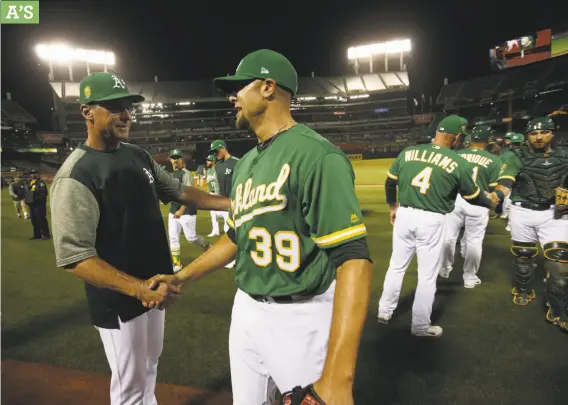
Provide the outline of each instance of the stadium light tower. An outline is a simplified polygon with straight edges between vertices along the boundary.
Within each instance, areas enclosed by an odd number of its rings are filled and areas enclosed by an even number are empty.
[[[69,79],[73,83],[73,63],[86,63],[87,74],[90,74],[90,65],[103,65],[104,71],[107,72],[109,66],[114,66],[115,62],[115,57],[114,53],[108,51],[77,48],[64,44],[38,44],[35,48],[36,53],[40,59],[47,61],[49,64],[49,80],[54,82],[54,75],[53,68],[54,64],[61,65],[67,65],[69,70]]]
[[[403,56],[405,52],[411,52],[411,39],[404,39],[402,40],[396,40],[385,42],[352,47],[348,48],[348,59],[354,61],[355,73],[358,74],[359,68],[359,59],[369,59],[369,64],[370,72],[373,73],[373,60],[376,55],[385,55],[385,71],[388,71],[388,58],[390,54],[400,54],[400,70],[404,70]]]

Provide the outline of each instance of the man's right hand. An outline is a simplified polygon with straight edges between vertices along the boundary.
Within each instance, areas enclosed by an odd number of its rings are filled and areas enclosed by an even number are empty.
[[[391,225],[395,225],[394,224],[396,217],[397,207],[391,207],[389,217],[390,217],[390,221]]]
[[[176,298],[181,294],[181,287],[163,280],[158,281],[160,282],[155,281],[155,277],[145,281],[142,286],[137,297],[145,307],[152,308],[156,308],[161,310],[167,308],[173,301]]]

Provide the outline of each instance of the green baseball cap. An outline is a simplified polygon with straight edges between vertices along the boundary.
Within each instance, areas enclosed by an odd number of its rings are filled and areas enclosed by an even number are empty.
[[[172,158],[178,158],[183,157],[183,154],[181,150],[179,149],[173,149],[172,151],[171,149],[169,156]]]
[[[215,78],[214,81],[215,86],[226,93],[234,93],[255,80],[273,79],[279,86],[289,91],[294,95],[297,93],[298,85],[298,75],[292,63],[284,56],[274,51],[266,49],[261,49],[248,54],[242,59],[237,68],[235,75]]]
[[[104,72],[97,72],[89,75],[82,80],[80,84],[80,104],[94,104],[105,101],[124,99],[129,99],[133,103],[138,103],[144,101],[144,97],[138,94],[134,94],[130,93],[124,80],[115,74]]]
[[[520,133],[511,133],[511,143],[521,143],[525,141],[524,135]]]
[[[549,117],[539,117],[532,120],[528,122],[525,132],[528,133],[532,131],[541,130],[549,130],[553,131],[557,129],[556,125],[553,120]]]
[[[515,133],[513,132],[507,132],[505,136],[506,139],[511,139],[512,137]]]
[[[437,131],[447,133],[458,135],[464,133],[462,134],[467,134],[466,129],[468,122],[465,118],[457,115],[451,115],[442,119],[437,127]]]
[[[213,155],[208,155],[206,159],[208,161],[216,162],[217,160],[217,158]]]
[[[471,133],[471,139],[475,141],[485,141],[489,140],[494,133],[493,129],[488,125],[479,125],[474,127]]]
[[[222,147],[225,147],[226,149],[226,145],[224,141],[222,140],[215,140],[211,143],[210,147],[209,152],[212,152]]]

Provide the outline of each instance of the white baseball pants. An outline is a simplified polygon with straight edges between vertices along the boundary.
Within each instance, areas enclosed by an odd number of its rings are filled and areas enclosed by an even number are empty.
[[[464,256],[463,275],[464,281],[470,280],[474,280],[479,269],[482,256],[482,246],[489,218],[489,211],[487,208],[473,205],[465,201],[462,197],[458,195],[453,212],[446,216],[446,242],[444,251],[442,267],[449,273],[452,269],[457,241],[461,227],[465,225],[465,229],[464,234],[461,240],[462,252]]]
[[[157,405],[155,391],[158,363],[163,347],[165,316],[165,311],[153,309],[125,323],[119,320],[120,329],[110,329],[98,328],[112,375],[111,377],[110,392],[111,405]]]
[[[288,391],[299,385],[304,386],[316,382],[321,376],[326,356],[332,315],[335,286],[335,281],[326,292],[305,302],[283,304],[258,302],[241,290],[237,290],[232,312],[229,341],[229,347],[233,400],[233,405],[263,405],[274,393],[274,383],[281,393]]]
[[[510,214],[510,210],[512,203],[512,202],[510,198],[510,193],[504,198],[503,203],[503,205],[501,217],[504,218],[508,218],[508,217]]]
[[[554,219],[554,213],[553,209],[542,211],[531,210],[517,206],[512,204],[510,212],[510,219],[509,224],[511,228],[511,239],[520,242],[539,242],[542,248],[544,244],[555,241],[568,241],[568,220],[564,219]]]
[[[430,324],[430,318],[436,290],[436,282],[440,267],[445,235],[445,215],[408,207],[399,207],[397,211],[394,225],[392,254],[384,283],[382,296],[379,301],[378,316],[389,318],[397,307],[405,272],[416,253],[418,266],[418,280],[412,312],[412,330],[426,329]]]
[[[219,211],[210,211],[211,218],[212,222],[212,234],[220,234],[218,220],[222,218],[226,219],[225,220],[225,226],[224,224],[225,234],[228,229],[228,224],[227,226],[226,218],[228,217],[228,213],[227,212]],[[227,213],[227,216],[223,217],[223,213]]]
[[[168,230],[171,250],[180,250],[180,236],[182,229],[187,240],[191,243],[196,244],[201,247],[205,247],[206,241],[196,233],[196,224],[197,216],[193,215],[182,215],[179,219],[174,217],[173,213],[169,213],[168,220]]]

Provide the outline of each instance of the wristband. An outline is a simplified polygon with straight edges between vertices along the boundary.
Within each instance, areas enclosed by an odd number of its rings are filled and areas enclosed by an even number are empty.
[[[503,201],[505,197],[504,193],[502,192],[504,191],[498,190],[494,190],[495,193],[498,197],[500,201]]]

